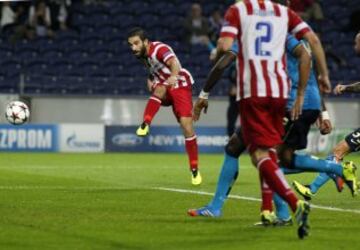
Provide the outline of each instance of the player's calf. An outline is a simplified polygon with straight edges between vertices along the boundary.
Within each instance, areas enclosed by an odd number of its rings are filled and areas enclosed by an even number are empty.
[[[152,95],[149,99],[144,111],[143,120],[143,122],[139,127],[136,132],[137,135],[140,136],[145,136],[149,134],[149,127],[155,115],[156,115],[160,108],[162,102],[160,98],[156,96]]]
[[[234,134],[230,137],[228,142],[226,146],[225,147],[225,152],[230,156],[235,158],[239,158],[242,153],[246,150],[246,146],[244,142],[243,141],[241,134],[241,128],[238,128]]]

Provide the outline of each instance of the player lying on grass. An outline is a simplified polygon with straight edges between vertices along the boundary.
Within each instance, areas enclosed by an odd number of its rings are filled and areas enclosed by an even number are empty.
[[[333,160],[337,162],[341,162],[345,156],[351,153],[360,151],[360,127],[354,131],[346,136],[344,140],[340,141],[335,147],[332,152],[328,157],[328,158]],[[320,188],[329,180],[329,176],[320,173],[311,184],[307,185],[303,185],[298,182],[294,182],[295,189],[307,200],[311,200],[311,197],[315,195]],[[360,82],[358,82],[348,85],[338,84],[334,89],[334,94],[339,95],[345,93],[360,93]],[[354,42],[354,50],[356,55],[360,57],[360,31],[356,36]],[[360,189],[360,183],[358,183],[356,188]],[[338,189],[339,193],[342,189]]]
[[[293,151],[306,147],[307,142],[306,138],[311,124],[315,122],[319,115],[320,103],[320,97],[316,79],[313,70],[308,83],[305,98],[304,109],[302,115],[294,122],[290,121],[291,126],[287,126],[287,136],[282,150],[288,149],[288,155],[293,159],[284,163],[287,167],[284,173],[307,171],[323,171],[329,173],[336,173],[342,177],[345,171],[341,165],[328,161],[315,159],[308,155],[298,155]],[[191,216],[206,216],[217,217],[221,215],[221,210],[224,203],[238,174],[238,158],[246,148],[243,142],[239,129],[230,139],[225,149],[225,159],[219,179],[217,189],[214,198],[208,205],[203,208],[188,211]],[[272,215],[271,196],[272,192],[262,188],[263,193],[262,196],[264,202],[262,208],[261,217],[264,224],[286,225],[290,223],[290,217],[287,206],[283,202],[276,194],[273,198],[277,207],[277,219]],[[297,72],[298,64],[295,57],[299,58],[307,53],[303,44],[298,42],[295,38],[289,36],[287,44],[288,58],[288,70],[292,79],[295,84],[292,87],[292,97],[289,101],[288,108],[290,108],[296,86],[298,79]],[[212,70],[205,85],[204,89],[210,91],[221,76],[223,70],[236,58],[232,52],[229,52],[221,58]],[[205,105],[199,104],[204,102],[200,98],[195,106],[195,119],[198,119],[203,106],[207,110],[207,101],[205,101]],[[321,127],[324,133],[329,133],[329,124]],[[322,119],[322,123],[327,122],[326,119]],[[351,170],[352,167],[345,167]]]
[[[201,184],[202,180],[198,167],[198,147],[195,132],[193,127],[192,112],[192,85],[194,81],[190,73],[182,67],[171,47],[161,42],[150,42],[144,30],[140,28],[134,28],[129,32],[127,40],[133,54],[145,65],[149,72],[148,85],[151,95],[145,109],[142,123],[135,133],[139,136],[145,136],[149,134],[149,127],[160,106],[171,106],[174,114],[182,129],[185,140],[185,147],[189,160],[189,164],[192,175],[191,178],[192,185],[197,185]]]

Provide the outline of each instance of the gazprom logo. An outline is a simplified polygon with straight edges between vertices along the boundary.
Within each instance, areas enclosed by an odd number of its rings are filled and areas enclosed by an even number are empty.
[[[0,149],[20,149],[18,150],[25,149],[52,149],[53,145],[53,131],[52,129],[33,128],[29,129],[0,129]]]
[[[85,141],[77,139],[75,132],[74,134],[68,137],[66,143],[67,141],[67,145],[72,148],[100,148],[101,146],[99,142],[93,141]]]
[[[121,134],[117,134],[112,137],[112,143],[121,146],[135,146],[141,144],[143,141],[143,139],[136,136],[136,135],[129,133],[125,133]]]

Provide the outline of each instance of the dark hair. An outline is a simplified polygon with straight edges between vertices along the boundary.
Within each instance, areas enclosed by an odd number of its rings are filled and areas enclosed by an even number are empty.
[[[146,39],[148,39],[147,33],[143,29],[139,27],[134,27],[136,28],[132,28],[128,33],[127,38],[133,37],[135,36],[139,36],[139,37],[143,42]]]

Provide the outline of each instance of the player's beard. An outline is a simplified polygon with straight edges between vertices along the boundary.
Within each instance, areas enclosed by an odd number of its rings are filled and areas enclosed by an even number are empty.
[[[140,50],[138,54],[134,54],[136,53],[133,54],[139,59],[147,57],[146,56],[146,47],[143,43],[143,45]]]

